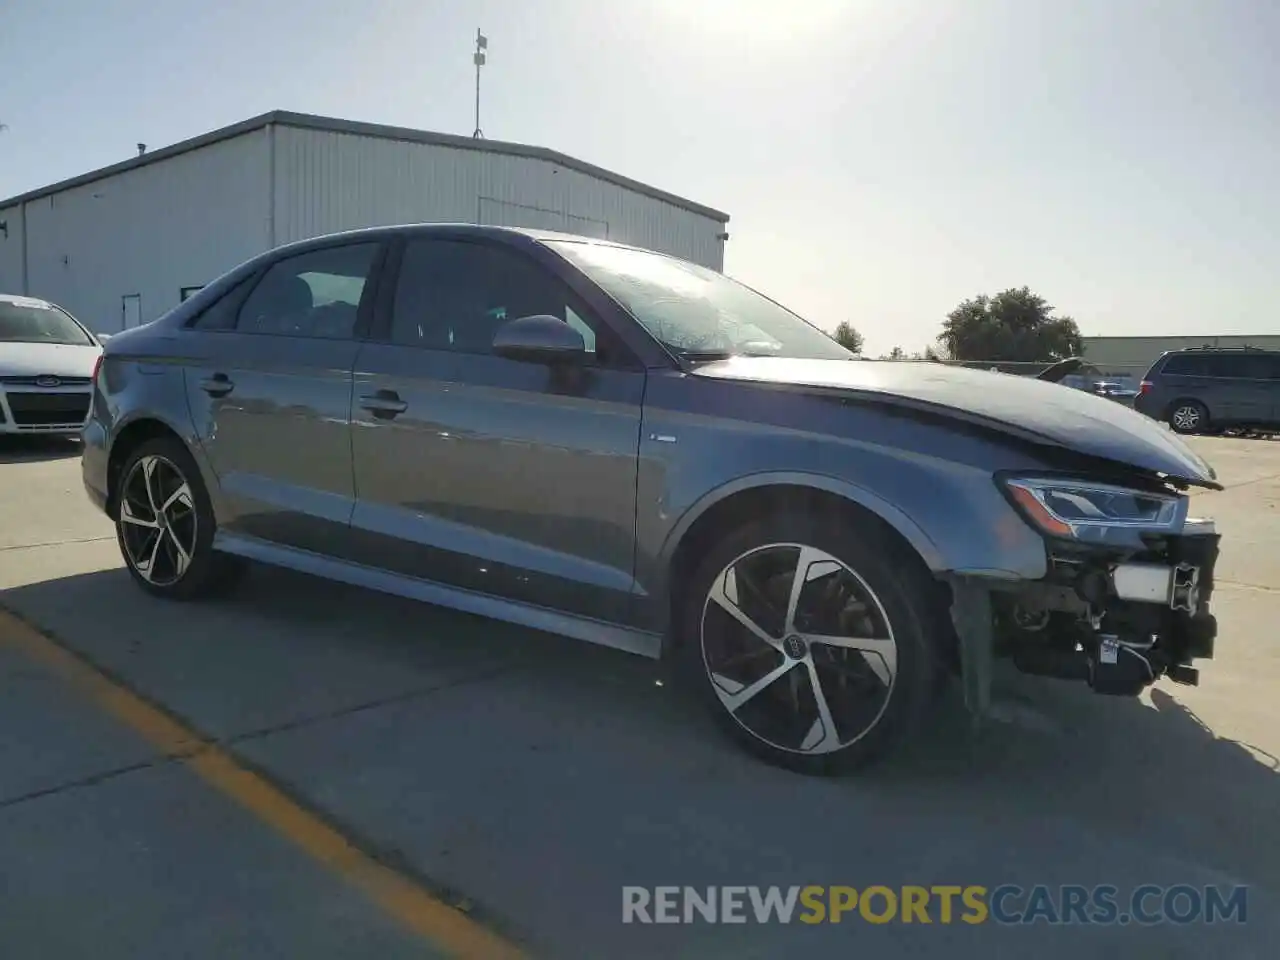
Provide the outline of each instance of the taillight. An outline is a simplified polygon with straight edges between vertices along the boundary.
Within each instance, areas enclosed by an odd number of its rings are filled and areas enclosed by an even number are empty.
[[[1153,385],[1151,381],[1144,381],[1146,380],[1140,382],[1138,392],[1137,392],[1139,396],[1147,394],[1151,389]]]
[[[96,386],[100,370],[103,363],[104,354],[100,352],[95,361],[91,376],[91,380]]]

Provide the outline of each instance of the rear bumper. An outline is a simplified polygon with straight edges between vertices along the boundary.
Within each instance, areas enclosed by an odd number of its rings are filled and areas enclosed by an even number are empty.
[[[82,480],[87,495],[92,503],[110,516],[109,497],[109,452],[107,448],[105,432],[100,421],[92,418],[84,429],[82,436],[81,463]]]

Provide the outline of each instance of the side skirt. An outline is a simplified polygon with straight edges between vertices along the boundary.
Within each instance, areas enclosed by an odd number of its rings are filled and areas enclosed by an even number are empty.
[[[227,553],[352,585],[565,636],[654,659],[659,659],[663,643],[660,635],[501,598],[405,576],[242,535],[219,531],[214,537],[213,548]]]

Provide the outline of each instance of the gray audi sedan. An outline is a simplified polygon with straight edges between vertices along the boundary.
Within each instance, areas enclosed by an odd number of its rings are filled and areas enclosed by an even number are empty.
[[[156,596],[189,601],[227,587],[255,560],[671,661],[682,681],[744,745],[770,761],[809,773],[834,773],[887,753],[922,724],[948,677],[957,676],[970,711],[986,711],[995,657],[1037,674],[1078,679],[1099,693],[1133,696],[1160,677],[1196,684],[1195,660],[1211,657],[1217,625],[1208,608],[1219,541],[1212,522],[1188,518],[1188,487],[1218,488],[1213,470],[1171,433],[1111,401],[1057,384],[940,364],[862,361],[779,304],[716,272],[639,248],[563,235],[463,225],[411,225],[331,235],[277,248],[234,269],[157,321],[112,337],[94,374],[92,409],[83,437],[83,477],[89,496],[114,520],[123,557],[137,585]]]

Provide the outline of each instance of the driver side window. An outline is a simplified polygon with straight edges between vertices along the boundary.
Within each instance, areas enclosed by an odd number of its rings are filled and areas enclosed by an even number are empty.
[[[408,242],[401,262],[394,299],[390,333],[392,344],[473,354],[491,354],[493,337],[506,321],[533,315],[553,315],[581,332],[589,353],[597,351],[597,331],[571,304],[572,294],[557,277],[514,252],[491,244],[438,240],[416,240]]]

